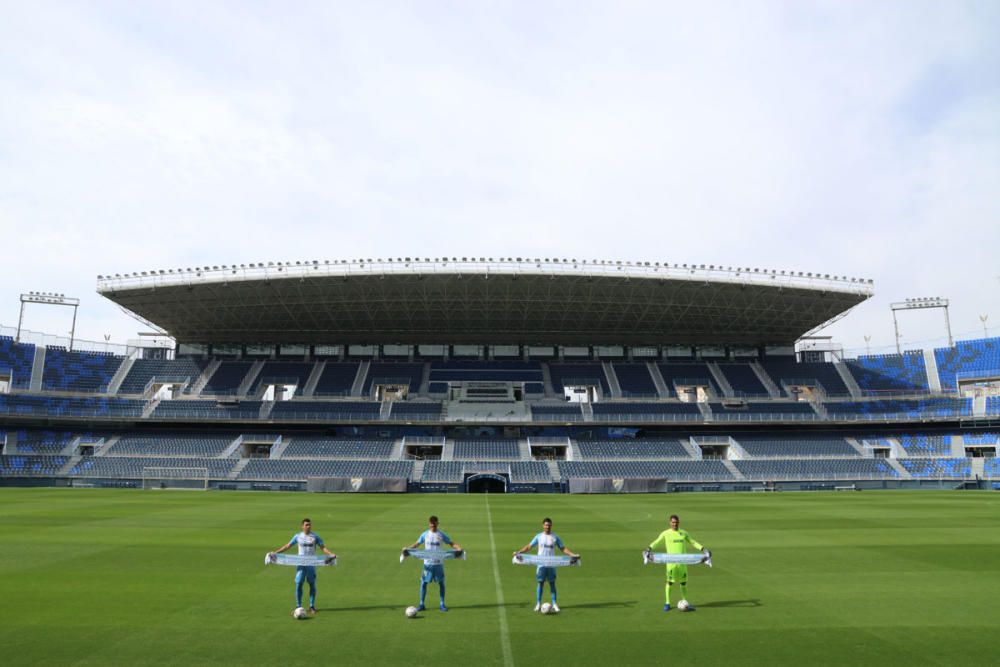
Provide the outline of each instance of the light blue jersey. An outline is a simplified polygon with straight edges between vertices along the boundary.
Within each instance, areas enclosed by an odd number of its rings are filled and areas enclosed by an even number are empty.
[[[556,548],[561,550],[565,548],[558,535],[551,533],[547,535],[543,532],[539,532],[532,540],[529,547],[537,547],[537,555],[542,556],[556,556]],[[538,566],[536,570],[536,580],[540,582],[546,581],[554,582],[556,578],[556,568],[552,567]]]
[[[425,549],[432,550],[443,550],[445,545],[451,545],[452,541],[448,535],[439,530],[437,531],[426,530],[421,534],[416,543],[423,544]],[[431,558],[429,559],[424,559],[424,565],[443,565],[442,559]]]
[[[322,538],[316,533],[312,533],[299,532],[292,537],[288,543],[298,546],[298,554],[305,556],[312,556],[316,554],[316,547],[323,548],[325,544]]]

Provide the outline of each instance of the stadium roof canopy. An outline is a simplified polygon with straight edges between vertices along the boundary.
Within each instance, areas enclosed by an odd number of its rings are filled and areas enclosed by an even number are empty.
[[[751,268],[596,260],[439,258],[433,259],[402,259],[281,262],[154,271],[98,277],[99,293],[184,343],[304,344],[450,343],[600,345],[786,345],[840,317],[873,294],[872,280]]]

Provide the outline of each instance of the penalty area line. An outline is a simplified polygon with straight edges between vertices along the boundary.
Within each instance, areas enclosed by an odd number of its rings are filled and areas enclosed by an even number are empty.
[[[498,611],[503,659],[505,667],[514,667],[504,600],[501,584],[493,526],[488,494],[486,494],[486,507],[491,548],[492,563],[498,607]]]

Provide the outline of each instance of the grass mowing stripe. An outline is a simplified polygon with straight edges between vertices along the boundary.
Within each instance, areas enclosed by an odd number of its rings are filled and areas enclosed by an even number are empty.
[[[513,667],[513,660],[503,592],[501,587],[496,545],[488,494],[486,494],[486,508],[491,549],[492,565],[496,591],[501,641],[504,663],[508,667]]]

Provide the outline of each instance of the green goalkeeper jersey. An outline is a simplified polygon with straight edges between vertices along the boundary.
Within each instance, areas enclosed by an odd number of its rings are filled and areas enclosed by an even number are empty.
[[[658,550],[664,547],[667,554],[679,554],[687,552],[686,544],[689,544],[697,550],[702,550],[703,548],[701,544],[691,538],[689,534],[683,529],[674,530],[672,529],[667,529],[660,534],[649,546],[649,550]]]

